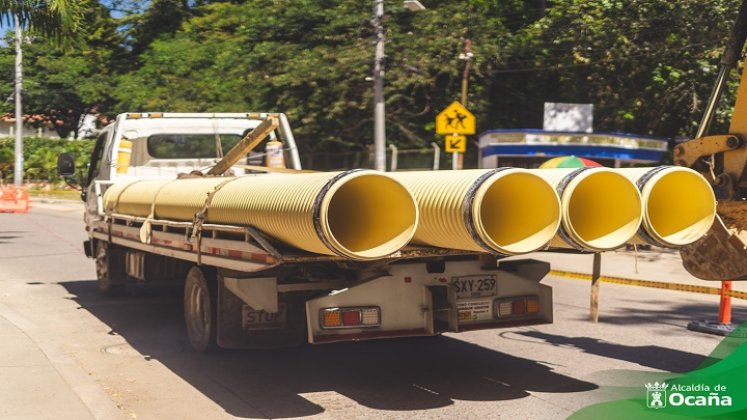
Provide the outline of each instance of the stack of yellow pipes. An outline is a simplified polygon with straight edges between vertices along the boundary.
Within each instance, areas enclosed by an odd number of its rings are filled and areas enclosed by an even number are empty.
[[[228,225],[253,226],[277,242],[312,253],[338,256],[363,261],[387,257],[409,244],[506,255],[517,255],[551,247],[573,248],[591,253],[615,249],[629,242],[644,242],[665,247],[680,247],[696,241],[708,231],[715,217],[716,205],[711,186],[698,172],[680,167],[623,169],[597,168],[565,169],[536,169],[502,168],[490,170],[432,171],[384,173],[368,170],[356,170],[334,173],[302,173],[132,181],[113,184],[104,194],[106,213],[179,221],[192,221],[197,213],[204,212],[205,222]]]

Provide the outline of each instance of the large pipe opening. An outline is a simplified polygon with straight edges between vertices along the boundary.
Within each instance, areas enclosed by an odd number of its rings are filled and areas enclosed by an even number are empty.
[[[669,168],[654,176],[646,185],[643,190],[646,218],[643,222],[649,234],[656,240],[670,246],[683,246],[696,241],[710,229],[716,214],[716,203],[712,188],[703,177],[692,171],[679,168]],[[649,183],[653,186],[648,187]]]
[[[474,224],[481,239],[495,251],[506,254],[519,254],[534,251],[546,245],[555,235],[560,223],[560,203],[556,192],[546,181],[534,174],[523,172],[515,172],[504,174],[499,172],[483,184],[477,192],[477,196],[472,211]]]
[[[568,185],[563,194],[563,205],[564,227],[568,235],[581,247],[597,251],[606,251],[622,246],[634,236],[639,228],[642,218],[642,200],[636,186],[624,176],[608,170],[587,170],[577,175]]]
[[[361,175],[352,175],[337,181],[325,195],[320,212],[322,229],[335,250],[346,256],[357,259],[373,259],[383,257],[399,250],[411,240],[417,227],[418,217],[417,205],[409,191],[397,181],[382,175],[368,173]]]

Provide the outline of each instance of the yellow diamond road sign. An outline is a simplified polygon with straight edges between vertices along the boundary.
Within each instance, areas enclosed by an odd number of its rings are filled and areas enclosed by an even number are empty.
[[[459,135],[447,135],[445,138],[445,151],[448,153],[454,152],[463,153],[466,151],[466,137]]]
[[[459,134],[468,135],[475,134],[475,116],[458,101],[454,101],[440,113],[436,116],[436,133],[444,135],[455,134]]]

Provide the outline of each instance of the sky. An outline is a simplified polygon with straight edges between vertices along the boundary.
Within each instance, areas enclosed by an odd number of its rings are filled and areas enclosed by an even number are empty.
[[[100,0],[100,2],[110,9],[112,17],[117,18],[124,16],[128,13],[143,11],[149,5],[149,0]],[[11,19],[0,19],[0,32],[3,36],[0,39],[0,48],[7,47],[8,43],[6,41],[6,33],[13,30],[13,23]],[[11,37],[11,34],[7,34],[7,37]]]

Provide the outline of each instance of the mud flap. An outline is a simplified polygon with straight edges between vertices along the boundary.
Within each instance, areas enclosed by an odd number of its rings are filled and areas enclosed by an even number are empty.
[[[218,298],[218,347],[232,349],[255,349],[289,347],[300,345],[306,340],[306,333],[305,307],[303,296],[286,293],[279,296],[279,303],[287,308],[287,323],[285,328],[279,329],[257,330],[248,330],[244,328],[244,302],[224,286],[222,277],[219,277]]]

